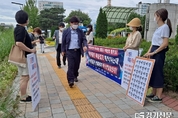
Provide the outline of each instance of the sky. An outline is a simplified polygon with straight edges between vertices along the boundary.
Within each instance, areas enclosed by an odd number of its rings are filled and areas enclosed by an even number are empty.
[[[72,10],[76,10],[80,9],[82,11],[86,13],[88,13],[89,16],[92,20],[92,22],[95,22],[97,18],[99,11],[100,7],[103,7],[107,5],[107,0],[45,0],[48,1],[56,1],[63,2],[63,6],[66,10],[65,14],[67,17]],[[23,4],[25,4],[25,1],[27,0],[6,0],[3,2],[1,2],[0,7],[0,23],[11,24],[15,25],[16,24],[15,17],[14,19],[15,14],[19,9],[20,11],[20,5],[13,4],[10,2],[15,2]],[[136,7],[136,4],[142,0],[140,0],[111,0],[111,5],[114,6],[131,7]],[[144,3],[152,3],[156,3],[158,0],[143,0],[141,1]],[[173,3],[177,3],[178,5],[178,0],[170,0],[172,4]]]

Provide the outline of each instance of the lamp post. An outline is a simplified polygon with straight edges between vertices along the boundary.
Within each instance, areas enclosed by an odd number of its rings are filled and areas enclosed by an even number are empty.
[[[23,4],[22,3],[12,2],[11,1],[12,4],[21,5],[23,8]],[[21,7],[20,8],[21,10]]]

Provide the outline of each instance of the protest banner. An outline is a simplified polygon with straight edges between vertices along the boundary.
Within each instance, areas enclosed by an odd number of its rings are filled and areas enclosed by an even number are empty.
[[[113,48],[109,48],[100,46],[92,45],[88,45],[88,50],[86,60],[86,65],[92,69],[105,76],[118,83],[119,84],[121,84],[122,75],[123,67],[124,54],[124,50],[120,49]]]
[[[35,54],[33,52],[32,54],[28,54],[27,57],[28,68],[29,72],[30,82],[31,93],[32,99],[32,110],[34,111],[39,102],[41,97],[40,92],[40,82],[38,65],[37,59]]]
[[[138,51],[137,50],[127,49],[125,52],[124,58],[123,71],[122,81],[121,86],[126,90],[127,90],[129,82],[130,82],[131,75],[135,60],[135,59],[138,55]]]
[[[134,67],[132,71],[131,78],[127,91],[127,96],[128,96],[137,102],[142,106],[144,106],[145,99],[149,83],[152,72],[154,65],[155,61],[154,59],[150,59],[139,57],[137,57],[135,61]]]

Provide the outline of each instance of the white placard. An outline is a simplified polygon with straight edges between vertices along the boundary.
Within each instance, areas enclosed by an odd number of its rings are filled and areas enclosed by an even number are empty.
[[[137,57],[135,61],[134,67],[132,73],[131,78],[127,91],[127,96],[128,96],[136,101],[143,106],[144,106],[144,105],[146,94],[148,87],[150,79],[152,72],[154,66],[155,60],[151,59],[141,58],[142,57]]]
[[[28,68],[29,72],[30,82],[31,93],[32,99],[32,110],[34,111],[39,102],[41,97],[40,92],[40,82],[38,65],[37,58],[35,54],[33,52],[32,54],[28,54],[27,57]]]
[[[127,49],[124,56],[124,57],[123,72],[121,86],[126,90],[127,90],[129,82],[131,77],[131,73],[133,68],[135,59],[138,55],[138,51],[136,50]]]

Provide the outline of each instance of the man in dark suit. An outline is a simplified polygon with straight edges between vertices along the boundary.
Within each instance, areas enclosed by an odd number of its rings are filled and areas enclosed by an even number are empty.
[[[61,68],[61,63],[60,56],[61,50],[62,36],[65,25],[64,23],[59,23],[59,30],[55,30],[53,37],[54,40],[55,38],[55,48],[57,52],[56,59],[58,68]],[[64,55],[62,61],[63,59],[63,64],[66,65],[66,55]]]
[[[85,35],[82,30],[78,28],[79,24],[79,19],[76,17],[72,17],[70,20],[70,27],[65,30],[64,30],[62,38],[62,55],[66,54],[67,55],[68,65],[67,77],[69,85],[71,88],[74,84],[74,80],[76,82],[78,82],[78,80],[77,78],[79,73],[78,72],[80,66],[81,56],[81,55],[83,56],[87,49],[87,41],[85,37]]]

